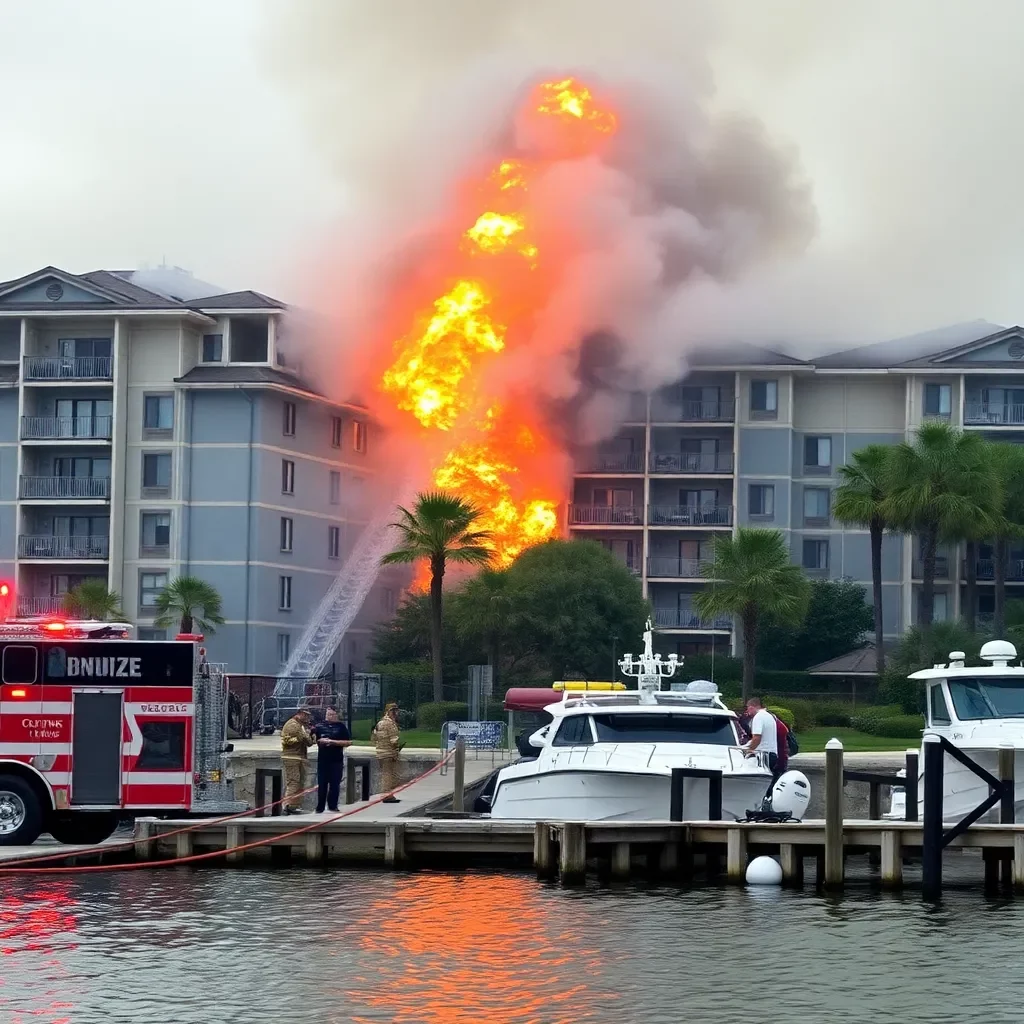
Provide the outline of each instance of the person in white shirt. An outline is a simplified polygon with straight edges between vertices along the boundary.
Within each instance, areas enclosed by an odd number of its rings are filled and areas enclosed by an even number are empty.
[[[751,739],[744,749],[744,756],[753,756],[757,751],[767,755],[767,764],[772,773],[772,785],[776,781],[780,772],[780,763],[778,753],[778,736],[776,719],[765,707],[759,698],[752,698],[747,701],[746,710],[751,717],[750,726]]]

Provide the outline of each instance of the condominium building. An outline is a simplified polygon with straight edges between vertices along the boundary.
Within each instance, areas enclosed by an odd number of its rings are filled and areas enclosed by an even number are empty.
[[[811,577],[852,579],[870,589],[871,567],[868,531],[844,527],[830,515],[839,469],[860,447],[908,440],[925,418],[936,418],[1004,440],[1024,440],[1024,330],[977,321],[803,361],[765,349],[742,345],[692,354],[687,377],[650,395],[632,395],[632,412],[615,437],[578,460],[568,516],[570,535],[592,537],[611,549],[637,574],[654,608],[662,649],[693,653],[737,648],[734,624],[726,617],[709,620],[698,615],[693,599],[706,586],[700,565],[710,558],[715,537],[744,525],[781,529],[794,559]],[[894,637],[916,621],[922,568],[916,539],[885,535],[882,559],[885,634]],[[958,617],[965,569],[961,553],[948,546],[939,552],[935,618]],[[978,566],[980,615],[992,611],[993,551],[982,545]],[[1006,580],[1024,596],[1024,547],[1011,551]]]
[[[185,287],[148,285],[145,273],[101,271],[77,275],[50,267],[0,285],[0,575],[14,581],[18,610],[23,614],[59,611],[64,593],[85,579],[100,578],[121,596],[123,608],[144,639],[165,636],[154,624],[156,596],[178,575],[201,576],[222,595],[225,622],[209,640],[210,656],[238,672],[276,673],[338,570],[359,528],[360,498],[372,466],[376,430],[361,407],[333,403],[286,365],[281,349],[284,304],[254,291],[197,295],[196,280],[179,275]],[[342,667],[364,661],[372,622],[393,611],[402,581],[385,573],[337,655]]]

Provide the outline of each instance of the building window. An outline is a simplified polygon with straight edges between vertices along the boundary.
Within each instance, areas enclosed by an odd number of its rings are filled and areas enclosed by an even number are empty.
[[[396,602],[395,591],[391,588],[383,588],[381,592],[381,603],[382,611],[386,614],[393,614],[396,609]]]
[[[140,541],[140,556],[168,556],[170,544],[170,530],[171,516],[169,512],[141,512]]]
[[[829,540],[817,539],[804,539],[802,553],[802,567],[809,572],[817,574],[826,574],[829,566]]]
[[[295,465],[294,461],[286,459],[282,461],[282,493],[290,495],[295,493],[294,492]]]
[[[338,559],[340,556],[340,527],[336,526],[330,526],[328,533],[328,557],[332,559]]]
[[[280,522],[280,551],[287,553],[292,552],[293,546],[293,519],[289,517],[281,517]]]
[[[927,383],[924,386],[924,415],[930,417],[947,418],[951,417],[951,384]]]
[[[296,425],[296,405],[292,402],[285,402],[283,405],[283,434],[286,436],[294,436]]]
[[[933,621],[938,622],[943,622],[947,620],[949,615],[948,593],[941,591],[933,593]]]
[[[144,613],[155,614],[156,610],[157,598],[166,587],[168,582],[168,572],[154,572],[142,571],[139,578],[139,606]]]
[[[268,359],[268,318],[264,316],[233,316],[230,320],[230,357],[232,362],[255,363],[265,363]]]
[[[831,469],[832,452],[831,445],[831,436],[809,436],[804,439],[804,470],[808,473],[827,475]]]
[[[358,453],[365,453],[367,446],[367,428],[365,422],[357,421],[353,421],[353,450]]]
[[[330,475],[329,498],[332,505],[336,505],[340,504],[341,498],[341,475],[340,471],[330,471]]]
[[[755,484],[750,486],[749,493],[749,516],[767,519],[774,519],[774,485]]]
[[[829,522],[830,512],[830,491],[825,488],[804,488],[804,524],[817,526],[825,525]]]
[[[143,453],[142,489],[143,495],[165,495],[170,492],[171,478],[171,453]]]
[[[777,417],[778,405],[778,384],[776,380],[756,380],[751,382],[750,389],[750,409],[752,417],[765,419]]]
[[[336,448],[340,448],[342,444],[342,436],[343,426],[341,417],[335,416],[331,418],[331,445]]]
[[[167,637],[167,630],[154,627],[141,627],[137,629],[137,636],[139,640],[146,641],[166,641]]]
[[[174,419],[174,395],[145,395],[144,400],[144,429],[150,435],[157,433],[170,435],[173,431]]]
[[[292,606],[292,576],[281,576],[279,579],[279,610],[291,610]]]
[[[207,334],[203,336],[202,349],[202,362],[221,362],[223,355],[223,334]]]
[[[290,633],[277,633],[277,639],[278,661],[283,666],[288,662],[290,655]]]

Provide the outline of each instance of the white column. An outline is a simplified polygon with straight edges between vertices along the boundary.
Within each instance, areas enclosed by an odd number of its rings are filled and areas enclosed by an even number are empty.
[[[17,485],[14,524],[15,533],[13,557],[14,559],[13,580],[16,603],[22,591],[22,583],[18,553],[19,536],[24,531],[23,512],[20,495],[20,481],[24,471],[24,446],[20,443],[22,418],[25,412],[24,366],[28,343],[29,321],[23,317],[20,321],[18,393],[17,420],[16,427],[18,440],[16,465],[17,471]],[[15,606],[14,613],[18,613]]]
[[[124,551],[126,478],[128,423],[129,329],[123,318],[117,317],[114,322],[112,391],[111,496],[110,501],[109,556],[108,587],[121,595],[125,594],[124,565]]]

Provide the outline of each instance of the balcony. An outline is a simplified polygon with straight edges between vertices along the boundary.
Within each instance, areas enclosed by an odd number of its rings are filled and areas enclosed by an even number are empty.
[[[1024,581],[1024,559],[1009,559],[1006,564],[1004,577],[1006,581],[1015,582]],[[995,581],[995,559],[979,559],[976,563],[976,578],[980,581]],[[961,560],[961,574],[966,578],[966,561]]]
[[[670,556],[649,556],[647,560],[647,577],[656,577],[678,579],[695,579],[702,578],[701,566],[711,563],[707,560],[691,559]]]
[[[32,597],[18,597],[17,602],[17,613],[22,616],[45,615],[56,615],[64,612],[64,595],[56,596]]]
[[[731,452],[723,453],[663,453],[653,452],[650,456],[650,472],[660,474],[690,474],[701,475],[725,473],[731,473],[733,469],[733,456]]]
[[[670,423],[683,422],[708,423],[733,423],[735,416],[735,400],[729,398],[716,401],[676,401],[656,400],[652,402],[652,422]]]
[[[970,425],[1001,425],[1024,426],[1024,405],[1018,404],[990,404],[968,398],[965,404],[964,423]]]
[[[645,456],[641,453],[617,454],[605,454],[597,453],[582,461],[577,467],[576,473],[621,474],[643,474],[645,467]]]
[[[110,479],[99,477],[39,476],[21,476],[20,481],[20,498],[25,499],[55,499],[60,500],[89,499],[110,500]]]
[[[732,631],[732,619],[728,616],[719,616],[712,618],[702,618],[695,609],[683,607],[679,608],[656,608],[654,609],[655,617],[655,626],[663,628],[677,628],[708,631]]]
[[[575,505],[569,505],[569,524],[573,526],[625,526],[634,527],[643,525],[643,512],[642,507],[620,507],[585,505]]]
[[[91,536],[87,537],[52,535],[18,535],[18,558],[30,559],[81,560],[90,559],[106,560],[109,556],[109,538],[105,536]]]
[[[648,525],[653,526],[680,527],[728,527],[732,525],[732,506],[673,506],[651,505],[648,510]]]
[[[936,556],[935,579],[949,579],[949,558],[946,556]],[[912,565],[912,575],[913,579],[918,580],[923,579],[923,560],[919,558],[914,558]]]
[[[112,380],[112,357],[89,356],[85,357],[45,357],[25,356],[23,378],[27,381],[57,381]]]
[[[26,440],[110,440],[112,436],[112,416],[75,417],[23,416],[21,422],[21,439]]]

